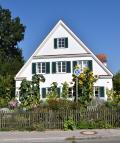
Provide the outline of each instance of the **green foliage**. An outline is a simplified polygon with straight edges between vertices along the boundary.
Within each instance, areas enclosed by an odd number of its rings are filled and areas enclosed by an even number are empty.
[[[76,126],[74,120],[70,117],[69,116],[68,121],[67,119],[64,123],[64,130],[72,130],[76,129]]]
[[[86,68],[85,68],[83,72],[84,73],[81,73],[78,77],[78,91],[79,101],[81,104],[86,106],[91,100],[93,96],[93,84],[97,79],[93,76],[93,72]],[[73,86],[74,91],[76,91],[76,78],[77,78],[73,73],[73,77],[74,87]],[[73,93],[75,94],[75,92]]]
[[[25,28],[22,23],[21,25],[20,19],[19,17],[13,18],[12,18],[10,10],[6,9],[3,9],[0,5],[0,98],[1,96],[4,98],[9,98],[9,100],[15,96],[15,86],[14,77],[15,75],[22,66],[24,64],[24,60],[22,56],[22,50],[18,47],[18,43],[25,38],[24,37]]]
[[[20,98],[21,106],[27,108],[27,109],[36,107],[39,103],[40,101],[40,82],[44,82],[45,80],[44,76],[42,75],[33,75],[32,80],[33,81],[28,81],[25,79],[21,82],[20,91]]]
[[[120,92],[117,92],[111,89],[112,90],[108,90],[107,88],[107,90],[108,102],[107,100],[108,105],[120,106]]]
[[[114,92],[115,90],[117,94],[120,94],[120,71],[116,73],[113,78],[113,86]]]
[[[99,119],[95,119],[97,120],[80,120],[80,121],[77,125],[77,129],[108,129],[113,128],[112,125],[109,124],[104,121],[105,120]]]
[[[51,85],[50,90],[47,95],[47,100],[55,99],[58,98],[57,87],[58,84],[55,82],[54,81]]]
[[[0,108],[7,107],[8,105],[8,103],[7,99],[3,98],[0,97]]]
[[[69,90],[69,84],[66,82],[65,82],[61,85],[63,85],[62,90],[61,98],[62,96],[62,98],[67,99],[68,98]]]
[[[10,76],[1,76],[0,74],[0,98],[4,98],[5,100],[9,101],[14,97],[14,93],[13,90],[15,90],[13,86],[14,85],[14,81],[12,77],[13,76],[8,75]]]
[[[92,129],[96,128],[95,124],[96,123],[85,120],[79,120],[81,121],[77,124],[77,128],[80,129]]]

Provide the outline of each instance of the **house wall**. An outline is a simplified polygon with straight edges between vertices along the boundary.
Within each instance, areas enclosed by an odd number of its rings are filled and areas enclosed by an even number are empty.
[[[95,86],[103,86],[106,88],[111,89],[112,87],[112,79],[108,77],[109,73],[107,68],[97,59],[96,61],[95,56],[77,37],[74,34],[64,23],[60,21],[53,29],[48,35],[46,38],[31,57],[22,69],[16,76],[15,78],[16,80],[16,95],[18,95],[17,92],[19,91],[20,83],[21,83],[20,79],[26,78],[27,80],[31,80],[32,76],[32,63],[41,62],[50,62],[50,74],[43,74],[46,80],[45,83],[41,83],[41,88],[44,87],[50,87],[51,83],[53,82],[57,82],[59,87],[61,87],[61,83],[64,83],[66,80],[69,84],[72,80],[72,73],[74,72],[69,73],[65,73],[53,74],[52,72],[51,63],[55,61],[71,61],[71,69],[73,69],[72,64],[73,61],[82,60],[92,60],[93,66],[93,74],[95,75],[106,76],[106,78],[100,78],[95,84]],[[60,38],[63,37],[67,37],[68,39],[68,48],[54,49],[54,38]],[[106,93],[104,98],[106,101],[107,97],[107,96]],[[47,57],[47,58],[44,57],[48,56]],[[59,58],[57,57],[58,55],[59,57]],[[64,54],[64,59],[63,57]]]
[[[50,74],[43,74],[46,80],[44,83],[40,83],[40,86],[41,88],[46,87],[50,87],[50,86],[52,82],[56,82],[58,83],[58,87],[62,87],[61,83],[64,83],[66,81],[68,82],[71,87],[72,85],[70,84],[72,81],[73,67],[72,63],[74,62],[72,61],[83,60],[92,60],[93,62],[93,74],[96,75],[107,75],[107,74],[97,62],[91,57],[74,57],[72,58],[61,58],[45,59],[33,59],[29,65],[30,66],[27,66],[25,70],[21,73],[21,77],[26,77],[27,80],[31,80],[32,76],[32,62],[36,62],[34,63],[41,62],[50,62]],[[71,73],[57,73],[53,74],[52,71],[52,62],[54,62],[55,61],[71,61]],[[98,79],[98,81],[93,85],[96,86],[104,86],[106,90],[107,89],[111,89],[112,87],[112,79]],[[16,89],[19,89],[21,81],[16,81]],[[102,99],[107,100],[107,96],[105,92],[105,97]]]

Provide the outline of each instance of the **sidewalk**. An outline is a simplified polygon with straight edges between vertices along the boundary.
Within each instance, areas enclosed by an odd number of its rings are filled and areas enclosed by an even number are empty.
[[[29,143],[38,143],[49,142],[51,143],[65,140],[76,139],[82,140],[87,139],[96,139],[105,138],[116,137],[120,137],[120,129],[96,129],[94,130],[83,130],[67,131],[57,131],[59,130],[53,131],[36,132],[35,131],[31,132],[25,132],[27,131],[21,132],[17,131],[7,132],[0,132],[0,143]],[[96,134],[93,134],[94,133]]]

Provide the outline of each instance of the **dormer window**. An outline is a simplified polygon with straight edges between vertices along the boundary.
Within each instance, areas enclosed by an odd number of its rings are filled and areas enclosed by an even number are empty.
[[[55,49],[68,48],[68,38],[64,37],[60,38],[55,38],[54,41],[54,47]]]

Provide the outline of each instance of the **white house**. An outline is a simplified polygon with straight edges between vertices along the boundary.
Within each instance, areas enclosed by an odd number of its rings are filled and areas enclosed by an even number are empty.
[[[97,81],[94,85],[94,95],[97,96],[102,99],[107,100],[106,89],[111,89],[112,87],[112,79],[113,75],[103,62],[102,63],[80,39],[65,25],[63,21],[60,20],[51,31],[29,59],[25,64],[20,70],[15,77],[16,85],[16,95],[19,99],[19,88],[22,80],[24,79],[31,80],[33,74],[43,74],[46,80],[43,84],[41,82],[40,91],[41,98],[45,98],[49,87],[50,87],[52,82],[57,82],[58,84],[58,91],[61,92],[62,90],[62,84],[66,81],[71,85],[73,70],[76,64],[79,64],[81,70],[85,67],[86,67],[90,68],[93,72],[94,75],[98,76],[98,80]],[[70,98],[72,98],[72,89],[70,89]]]

